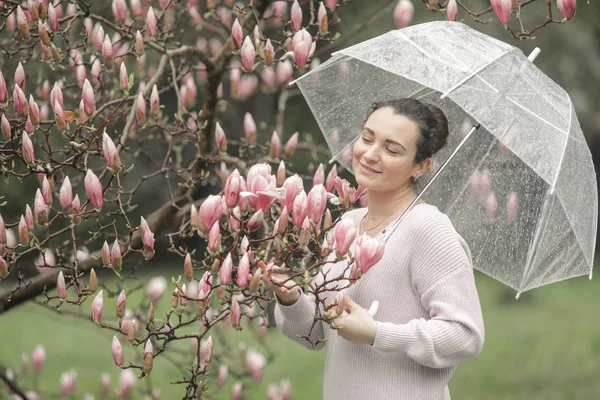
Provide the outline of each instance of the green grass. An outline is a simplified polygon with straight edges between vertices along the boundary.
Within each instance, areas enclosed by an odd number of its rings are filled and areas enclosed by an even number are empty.
[[[523,294],[520,300],[514,300],[514,295],[498,283],[481,274],[477,274],[477,284],[484,312],[486,340],[483,352],[476,360],[460,366],[450,382],[452,396],[456,399],[545,399],[591,399],[600,397],[600,320],[597,316],[600,300],[599,281],[590,282],[584,277],[552,285]],[[22,352],[31,352],[38,343],[44,344],[47,352],[47,361],[38,383],[46,392],[57,393],[60,374],[73,366],[78,371],[78,393],[99,392],[101,374],[108,371],[116,387],[120,370],[112,363],[111,350],[112,333],[96,327],[89,321],[58,314],[35,304],[27,304],[0,316],[0,362],[18,371]],[[285,378],[291,379],[294,399],[316,399],[321,397],[323,367],[325,352],[312,352],[289,340],[273,328],[263,340],[268,349],[277,355],[274,362],[270,363],[260,385],[255,385],[245,379],[246,399],[264,399],[267,385]],[[158,356],[150,378],[153,384],[161,389],[162,399],[181,399],[182,386],[167,383],[182,376],[178,367]],[[216,341],[215,352],[225,351],[230,359],[239,359],[237,344],[242,341],[266,354],[265,350],[252,335],[252,330],[245,329],[241,332],[230,331],[226,336],[227,343]],[[211,399],[228,399],[233,379],[229,378],[228,391],[212,391]],[[114,307],[114,299],[105,299],[105,316],[108,321]],[[123,339],[126,364],[135,354]],[[189,342],[185,340],[174,345],[185,353],[189,351]],[[129,304],[137,304],[140,295],[128,297]],[[137,381],[136,388],[145,388],[146,381]],[[234,371],[240,371],[239,363],[230,367]],[[23,381],[27,387],[32,382],[27,376]],[[163,309],[168,306],[168,299],[163,299]],[[90,307],[87,303],[82,309],[87,313]],[[216,375],[217,360],[213,370]],[[199,325],[190,329],[200,330]]]

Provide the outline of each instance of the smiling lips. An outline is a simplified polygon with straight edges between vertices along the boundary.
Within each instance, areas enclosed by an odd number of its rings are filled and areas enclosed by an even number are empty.
[[[361,166],[366,169],[370,171],[375,173],[379,173],[381,171],[377,171],[369,167],[364,164],[360,163]]]

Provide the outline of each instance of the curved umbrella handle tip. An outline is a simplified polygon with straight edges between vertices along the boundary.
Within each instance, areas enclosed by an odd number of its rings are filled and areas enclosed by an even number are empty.
[[[379,303],[376,299],[371,305],[368,311],[370,315],[374,317],[378,310],[379,304]]]
[[[530,53],[529,57],[528,55],[528,60],[532,62],[534,62],[537,57],[541,51],[541,49],[537,47]]]

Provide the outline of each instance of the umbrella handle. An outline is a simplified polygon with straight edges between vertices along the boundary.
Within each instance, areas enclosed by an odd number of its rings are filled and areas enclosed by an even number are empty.
[[[528,60],[532,62],[534,62],[537,57],[541,51],[540,48],[536,47],[530,54],[528,57]]]

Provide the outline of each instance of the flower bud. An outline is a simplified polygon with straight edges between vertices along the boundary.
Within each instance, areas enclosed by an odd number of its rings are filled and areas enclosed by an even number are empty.
[[[150,7],[147,14],[146,21],[146,26],[148,35],[153,37],[157,35],[157,19],[152,7]]]
[[[118,336],[113,336],[112,347],[112,356],[114,361],[117,366],[121,366],[123,364],[124,360],[123,356],[123,352],[121,344],[117,337]]]
[[[298,141],[298,137],[299,133],[295,132],[290,138],[286,144],[284,151],[284,154],[288,157],[292,156],[297,145]]]
[[[116,313],[117,317],[122,318],[123,318],[125,314],[126,302],[126,295],[124,291],[125,290],[122,290],[118,297],[116,305]]]
[[[139,30],[137,30],[135,37],[135,52],[138,57],[140,57],[145,54],[144,53],[145,49],[144,48],[144,41],[142,36]]]
[[[94,207],[101,210],[103,203],[103,199],[102,186],[97,176],[89,169],[88,169],[84,180],[84,184],[87,196]]]
[[[150,339],[148,339],[145,346],[144,351],[144,358],[143,367],[144,371],[148,372],[152,370],[153,366],[153,347],[151,342]]]
[[[93,267],[90,271],[89,284],[89,288],[92,293],[95,292],[96,289],[98,284],[98,280],[94,269]]]
[[[94,322],[98,323],[101,321],[103,308],[103,290],[100,290],[92,302],[91,309],[91,317]]]
[[[111,248],[111,252],[110,257],[112,265],[112,268],[116,271],[120,271],[122,266],[122,256],[120,246],[117,238],[115,240]]]
[[[249,36],[246,36],[243,42],[241,49],[241,53],[242,65],[245,71],[250,72],[253,70],[254,63],[256,55],[255,48]]]
[[[144,124],[146,120],[146,104],[143,95],[144,94],[140,91],[138,95],[136,106],[136,112],[135,110],[137,122],[140,126],[144,125]]]

